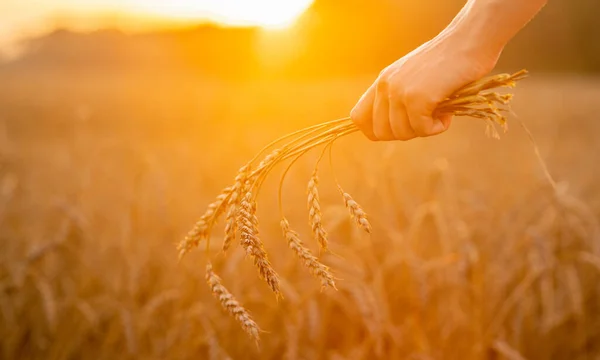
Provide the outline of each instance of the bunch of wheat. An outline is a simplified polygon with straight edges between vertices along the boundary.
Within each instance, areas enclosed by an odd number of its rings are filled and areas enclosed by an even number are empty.
[[[257,195],[265,179],[273,168],[286,160],[291,159],[281,178],[279,189],[279,205],[281,216],[280,226],[290,249],[311,274],[320,280],[323,287],[335,288],[335,282],[329,268],[321,262],[301,241],[297,232],[291,229],[282,209],[282,186],[287,173],[297,159],[313,148],[323,145],[323,149],[308,184],[308,202],[309,222],[313,235],[323,252],[328,250],[327,233],[323,226],[318,188],[318,166],[325,153],[338,138],[359,131],[350,118],[344,118],[309,127],[284,136],[274,141],[261,150],[253,159],[240,168],[232,186],[225,188],[209,206],[204,214],[178,246],[180,258],[192,249],[198,246],[202,240],[206,240],[206,248],[208,253],[210,235],[214,226],[222,215],[225,215],[225,231],[222,249],[225,253],[233,241],[238,238],[247,255],[252,258],[260,278],[265,281],[277,297],[281,296],[278,273],[273,269],[259,236],[257,211]],[[499,137],[495,125],[499,125],[506,131],[506,119],[503,113],[512,98],[512,94],[500,94],[490,89],[501,87],[514,87],[517,81],[526,77],[528,71],[522,70],[513,74],[499,74],[482,79],[465,86],[437,106],[436,112],[477,118],[485,120],[487,124],[486,132],[493,137]],[[224,309],[237,319],[245,331],[257,341],[260,330],[247,311],[231,294],[223,285],[221,279],[215,274],[209,259],[207,267],[207,281],[212,291]],[[366,214],[357,202],[341,187],[336,179],[336,183],[351,217],[358,227],[368,233],[372,230]],[[259,163],[258,159],[268,151],[270,151]]]

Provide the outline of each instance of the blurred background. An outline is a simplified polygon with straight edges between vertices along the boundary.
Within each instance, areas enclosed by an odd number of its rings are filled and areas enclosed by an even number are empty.
[[[594,0],[553,0],[505,49],[496,72],[512,72],[526,67],[532,75],[517,86],[508,131],[499,141],[484,136],[485,125],[474,119],[456,119],[451,130],[441,136],[402,143],[371,143],[358,133],[338,142],[334,152],[335,173],[344,187],[368,212],[374,229],[370,237],[354,229],[333,182],[332,170],[322,166],[320,190],[333,253],[320,256],[338,278],[338,291],[323,291],[293,256],[278,229],[276,193],[280,168],[265,183],[259,199],[261,234],[273,265],[282,277],[284,299],[277,302],[239,246],[221,254],[222,228],[214,229],[211,248],[217,273],[264,330],[259,349],[212,297],[204,279],[205,255],[197,250],[178,263],[175,246],[223,188],[233,182],[237,169],[271,140],[302,127],[344,117],[381,69],[440,32],[465,3],[461,1],[351,0],[238,1],[212,0],[1,0],[0,7],[0,355],[1,359],[282,359],[600,359],[600,199],[597,164],[600,104],[600,30],[597,25],[600,3]],[[285,213],[308,247],[319,253],[307,223],[306,186],[319,152],[305,156],[292,170],[284,188]],[[557,186],[550,188],[532,144],[518,121],[528,125]]]
[[[428,0],[417,4],[406,1],[381,0],[366,4],[360,1],[317,0],[293,0],[283,4],[267,0],[244,3],[232,1],[197,1],[179,0],[166,3],[155,0],[106,1],[92,0],[25,1],[5,0],[0,7],[3,50],[7,71],[72,72],[76,70],[113,73],[180,73],[233,79],[274,77],[325,78],[372,74],[435,35],[444,28],[464,4],[463,0],[441,1]],[[600,70],[600,52],[595,24],[598,8],[597,2],[590,0],[573,1],[558,0],[552,2],[506,49],[499,66],[503,69],[526,67],[532,71],[552,73],[594,73]]]

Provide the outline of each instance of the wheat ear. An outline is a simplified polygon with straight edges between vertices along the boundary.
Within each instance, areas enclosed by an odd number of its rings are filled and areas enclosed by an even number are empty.
[[[308,199],[309,221],[313,236],[318,242],[322,251],[328,251],[328,236],[322,224],[322,217],[318,187],[318,179],[317,170],[316,168],[312,175],[308,184]]]
[[[213,225],[224,211],[225,209],[225,203],[232,193],[232,187],[227,187],[217,197],[215,201],[208,206],[206,212],[201,216],[199,220],[188,233],[182,241],[178,244],[177,248],[180,260],[188,252],[192,249],[198,246],[201,241],[208,236]]]
[[[350,194],[344,191],[340,185],[338,185],[338,189],[342,195],[344,200],[345,206],[348,210],[352,219],[353,219],[358,227],[362,229],[368,233],[371,233],[371,226],[367,218],[367,215],[360,205],[352,198]]]
[[[345,192],[339,183],[338,179],[335,172],[333,164],[333,155],[332,155],[335,139],[328,145],[329,159],[329,163],[332,175],[337,187],[343,198],[345,206],[348,210],[352,219],[353,219],[358,227],[362,229],[368,233],[371,233],[371,226],[368,220],[366,212],[362,208],[352,197],[349,193]]]
[[[283,183],[288,172],[294,164],[308,149],[296,156],[288,165],[281,176],[278,193],[278,201],[280,213],[282,219],[280,223],[283,233],[289,247],[304,266],[308,269],[310,273],[321,281],[322,289],[328,286],[337,290],[334,279],[329,268],[323,264],[312,254],[310,250],[303,245],[298,233],[290,229],[289,221],[286,218],[283,211],[282,198]]]
[[[259,338],[259,334],[261,331],[248,312],[223,285],[221,279],[213,270],[212,264],[208,261],[206,268],[206,280],[214,296],[220,303],[223,309],[236,319],[246,333],[258,344]]]
[[[207,239],[207,255],[210,256],[209,247],[210,233],[219,215],[225,212],[227,218],[224,245],[226,251],[239,230],[243,249],[253,258],[261,278],[265,280],[278,297],[280,296],[278,277],[268,260],[263,245],[258,236],[258,220],[256,216],[256,198],[264,181],[275,165],[293,157],[292,163],[308,151],[324,144],[331,149],[331,145],[335,139],[360,131],[350,117],[340,119],[308,127],[283,136],[264,147],[248,164],[241,168],[231,189],[222,193],[195,225],[178,247],[181,256],[199,243],[203,239]],[[494,136],[499,136],[494,126],[498,124],[506,130],[506,119],[503,114],[507,109],[512,95],[502,95],[489,89],[500,87],[514,87],[516,82],[527,76],[527,71],[523,70],[516,73],[495,75],[476,81],[461,88],[438,105],[434,112],[440,113],[484,119],[488,125],[487,132]],[[309,221],[313,235],[317,239],[322,250],[328,250],[327,235],[323,227],[318,188],[317,164],[308,185],[308,197]],[[328,283],[324,264],[321,268],[313,261],[317,258],[308,256],[297,234],[289,229],[289,225],[286,220],[281,225],[289,245],[310,269],[318,269],[317,275],[321,274]],[[347,208],[359,226],[369,232],[370,226],[364,212],[352,198],[340,188]],[[216,286],[221,282],[209,266],[207,270],[207,279],[213,291],[223,303],[230,295],[224,288]],[[260,156],[277,145],[278,149],[269,154],[257,167],[253,166]],[[253,337],[258,338],[258,331],[247,330]],[[281,202],[282,176],[279,199],[281,212],[284,219]],[[245,329],[252,328],[258,329],[252,321],[253,327],[247,323]],[[243,326],[248,316],[241,314]],[[230,303],[225,308],[236,308]],[[243,313],[241,309],[231,313]]]
[[[248,177],[248,173],[250,168],[249,165],[243,165],[238,172],[235,178],[234,184],[232,188],[231,195],[228,202],[227,211],[225,222],[224,238],[223,240],[222,251],[226,252],[235,238],[237,229],[236,218],[238,214],[239,207],[243,194],[242,194],[244,185]]]
[[[240,204],[237,221],[240,231],[241,245],[249,256],[253,258],[254,263],[258,270],[261,279],[265,280],[277,297],[281,297],[279,282],[279,278],[269,261],[266,251],[264,249],[263,244],[258,235],[258,220],[256,216],[256,204],[253,198],[251,189],[247,191]],[[247,186],[250,186],[248,181]]]
[[[330,268],[323,264],[313,255],[309,249],[305,247],[299,237],[298,233],[290,229],[288,220],[284,218],[281,222],[281,227],[289,247],[295,254],[304,266],[308,269],[311,274],[319,279],[323,288],[330,287],[337,290],[333,276],[330,272]]]

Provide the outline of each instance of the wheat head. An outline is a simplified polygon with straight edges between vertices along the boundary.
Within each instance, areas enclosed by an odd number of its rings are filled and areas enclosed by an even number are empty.
[[[209,231],[216,221],[224,211],[225,207],[225,201],[229,198],[232,193],[232,187],[227,187],[219,194],[214,202],[209,205],[204,213],[184,238],[178,245],[177,250],[178,250],[180,259],[188,252],[192,249],[198,246],[202,239],[208,237]]]
[[[225,189],[209,207],[178,247],[180,257],[199,244],[202,239],[208,239],[214,225],[221,214],[226,213],[223,252],[227,251],[239,231],[241,247],[252,259],[261,279],[265,280],[278,299],[281,295],[279,278],[268,259],[267,254],[259,237],[256,199],[265,179],[276,165],[292,158],[282,177],[279,188],[279,204],[282,220],[280,225],[290,248],[305,267],[316,277],[320,279],[323,286],[335,288],[335,281],[327,266],[323,265],[302,243],[297,233],[291,229],[283,213],[281,202],[282,183],[286,173],[295,161],[310,150],[320,146],[330,149],[336,139],[360,131],[351,118],[347,117],[308,127],[283,136],[268,144],[251,160],[239,170],[231,187]],[[489,136],[500,137],[495,126],[500,125],[506,131],[507,122],[504,114],[511,99],[511,94],[500,94],[490,89],[501,87],[514,87],[517,81],[526,77],[527,71],[523,70],[512,74],[494,75],[471,83],[458,90],[438,105],[434,111],[438,114],[446,114],[483,119],[487,125],[486,132]],[[220,279],[213,273],[210,263],[207,267],[207,280],[213,292],[225,309],[235,316],[242,326],[254,339],[258,339],[259,330],[244,308],[239,305],[221,284]],[[313,237],[318,241],[321,251],[328,251],[328,236],[323,224],[318,187],[319,180],[316,167],[308,183],[308,199],[309,223]],[[366,213],[356,201],[338,185],[339,190],[343,197],[345,206],[358,227],[369,233],[371,229]],[[258,158],[268,151],[271,151],[259,163]]]
[[[244,186],[248,177],[250,167],[249,165],[245,165],[239,169],[234,181],[231,192],[231,196],[228,202],[225,224],[224,237],[222,248],[223,253],[227,251],[234,240],[236,236],[237,225],[236,220]]]
[[[279,278],[269,261],[267,254],[259,237],[258,230],[258,220],[256,216],[256,205],[251,191],[247,191],[240,204],[240,208],[238,214],[237,221],[240,231],[241,245],[245,250],[247,255],[253,259],[254,263],[258,270],[260,278],[265,280],[277,297],[281,296],[279,284]]]
[[[246,333],[258,344],[259,338],[259,334],[261,331],[248,312],[223,285],[221,279],[213,270],[212,264],[208,261],[206,268],[206,280],[214,296],[220,303],[223,309],[236,319]]]
[[[309,220],[313,236],[318,242],[322,251],[328,251],[328,237],[322,223],[322,217],[318,187],[318,177],[316,169],[312,175],[308,184],[308,198]]]
[[[330,271],[329,267],[323,264],[313,255],[309,249],[305,247],[299,237],[298,233],[290,229],[288,220],[284,218],[281,221],[280,225],[289,247],[304,266],[308,269],[311,274],[319,279],[323,288],[330,287],[337,290],[334,278]]]
[[[357,226],[367,232],[367,233],[371,233],[371,226],[367,218],[367,215],[360,205],[352,198],[350,194],[346,192],[338,184],[338,189],[342,195],[344,200],[345,205],[349,212],[352,218],[355,222]]]

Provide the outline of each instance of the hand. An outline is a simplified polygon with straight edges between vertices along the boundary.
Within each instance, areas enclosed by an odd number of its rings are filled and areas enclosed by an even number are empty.
[[[483,49],[469,39],[447,31],[423,45],[384,69],[374,83],[366,92],[352,110],[351,118],[367,137],[372,140],[406,140],[440,134],[448,129],[452,118],[451,114],[434,114],[435,109],[439,103],[461,87],[484,76],[492,70],[496,63],[500,52]]]

